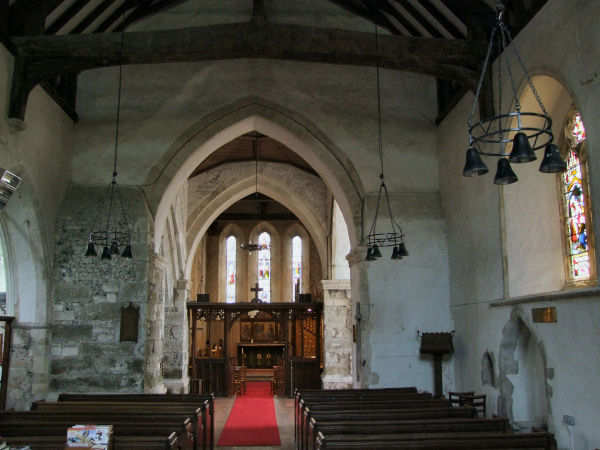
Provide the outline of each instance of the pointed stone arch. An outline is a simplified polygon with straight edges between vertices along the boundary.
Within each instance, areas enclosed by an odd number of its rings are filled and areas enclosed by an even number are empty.
[[[338,202],[348,226],[352,246],[358,245],[361,239],[362,230],[363,188],[358,175],[352,163],[336,145],[313,123],[305,117],[282,106],[254,96],[250,96],[222,108],[202,118],[179,137],[156,163],[146,176],[144,184],[150,186],[146,191],[149,206],[155,217],[155,239],[157,243],[163,232],[168,209],[191,173],[208,156],[229,141],[251,131],[257,131],[273,138],[297,153],[320,175]]]
[[[254,173],[243,178],[239,179],[219,192],[205,205],[190,211],[191,220],[187,229],[188,243],[188,262],[186,266],[186,277],[190,277],[193,258],[204,234],[212,222],[231,205],[245,197],[255,192],[256,186]],[[268,177],[258,177],[258,191],[281,203],[290,209],[299,219],[307,229],[313,240],[318,252],[322,267],[326,267],[327,243],[326,230],[324,226],[311,210],[310,206],[304,199],[299,196],[284,183]]]
[[[547,359],[543,341],[538,337],[532,324],[521,309],[517,307],[512,312],[509,320],[503,328],[499,356],[499,385],[498,414],[507,417],[511,422],[537,426],[552,425],[552,418],[550,396],[551,390],[550,381],[553,377],[553,369],[547,366]]]

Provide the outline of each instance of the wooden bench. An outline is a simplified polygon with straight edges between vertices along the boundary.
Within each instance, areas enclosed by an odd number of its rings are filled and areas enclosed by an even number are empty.
[[[214,394],[207,395],[201,394],[152,394],[138,393],[92,394],[70,393],[63,393],[58,396],[58,401],[81,402],[89,401],[118,402],[126,401],[145,402],[174,402],[198,404],[199,405],[205,401],[209,401],[209,419],[207,423],[207,433],[209,441],[209,448],[214,449],[215,440],[214,433]]]
[[[305,408],[303,420],[300,423],[297,447],[302,449],[306,447],[309,436],[309,425],[313,416],[317,422],[320,420],[373,420],[377,421],[384,420],[410,420],[425,419],[448,418],[471,418],[475,417],[476,412],[474,408],[470,407],[448,407],[450,406],[436,407],[412,408],[394,407],[381,408],[381,407],[362,408],[354,406],[350,409],[340,410],[314,410],[310,407]]]
[[[192,422],[187,414],[138,413],[134,415],[127,413],[114,413],[106,414],[75,412],[22,411],[2,411],[0,415],[0,435],[7,437],[30,436],[60,435],[66,436],[66,429],[75,424],[84,423],[109,424],[113,425],[113,436],[149,436],[156,435],[166,437],[175,431],[179,443],[178,448],[193,450],[195,441]]]
[[[410,397],[416,395],[420,398],[431,398],[431,393],[418,393],[416,387],[402,387],[400,388],[366,389],[322,390],[308,389],[300,391],[296,389],[294,397],[295,401],[294,410],[294,427],[295,439],[297,440],[299,432],[299,423],[302,418],[302,413],[300,403],[302,400],[309,399],[314,402],[323,401],[350,399],[355,400],[371,398],[393,398],[406,396]]]
[[[430,433],[404,434],[336,435],[325,435],[319,431],[317,438],[316,449],[320,450],[331,449],[346,449],[361,448],[366,449],[387,448],[440,449],[526,449],[551,450],[556,450],[557,446],[553,435],[546,432],[522,433]]]
[[[32,403],[32,410],[59,412],[70,412],[107,414],[116,413],[144,414],[150,411],[159,411],[163,414],[185,414],[189,416],[193,424],[193,431],[195,438],[194,445],[194,449],[199,450],[210,449],[210,437],[208,431],[208,409],[209,405],[208,400],[206,400],[196,409],[197,403],[192,404],[164,402],[119,402],[115,401],[107,402],[88,401],[84,402],[69,402],[65,401],[55,402],[47,402],[41,401]]]
[[[318,432],[322,432],[325,436],[343,434],[385,434],[447,432],[495,432],[504,433],[510,431],[508,420],[504,418],[495,418],[491,419],[479,418],[472,419],[468,418],[454,418],[407,420],[351,420],[341,421],[337,420],[329,421],[323,418],[318,421],[313,416],[309,425],[308,444],[306,448],[313,449],[316,445],[316,439]]]
[[[132,448],[136,448],[148,450],[177,450],[181,448],[178,441],[176,433],[172,432],[169,436],[113,436],[112,441],[112,446],[113,450],[126,450]],[[64,450],[66,445],[66,432],[62,435],[36,436],[14,436],[5,438],[9,446],[23,447],[27,445],[34,450],[40,449],[51,450]]]
[[[380,398],[360,398],[354,399],[348,398],[339,400],[300,398],[298,407],[301,415],[298,425],[298,431],[300,438],[300,442],[306,442],[305,438],[308,432],[308,425],[311,413],[316,412],[349,410],[349,409],[369,411],[376,409],[423,409],[432,408],[449,407],[449,401],[445,399],[424,398],[420,399],[404,398],[401,394],[400,396]]]

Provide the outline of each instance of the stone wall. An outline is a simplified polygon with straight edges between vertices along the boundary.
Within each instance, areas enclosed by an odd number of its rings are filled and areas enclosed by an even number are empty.
[[[55,257],[53,274],[50,370],[50,392],[57,393],[66,391],[77,392],[99,392],[140,391],[144,388],[145,332],[146,305],[148,294],[148,255],[150,251],[151,233],[144,198],[138,190],[120,188],[132,233],[132,246],[133,260],[115,257],[110,260],[84,256],[91,222],[101,208],[101,202],[106,188],[71,186],[68,191],[57,224],[58,232],[55,243]],[[120,342],[120,328],[121,308],[131,304],[140,308],[137,341]]]

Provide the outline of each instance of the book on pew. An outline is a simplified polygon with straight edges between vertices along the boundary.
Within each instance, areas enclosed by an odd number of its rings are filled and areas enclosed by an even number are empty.
[[[108,450],[112,431],[112,425],[76,425],[67,429],[67,448],[78,448],[101,449]]]

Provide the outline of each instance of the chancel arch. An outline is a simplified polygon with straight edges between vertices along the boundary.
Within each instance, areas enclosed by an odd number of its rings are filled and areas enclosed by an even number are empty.
[[[164,154],[157,164],[150,170],[146,178],[146,184],[151,185],[148,191],[148,200],[151,211],[155,211],[155,239],[158,240],[164,231],[165,221],[168,209],[180,189],[199,164],[220,147],[239,136],[254,131],[270,136],[288,147],[299,155],[319,174],[338,202],[348,226],[352,246],[358,245],[361,239],[361,224],[363,188],[353,165],[314,123],[299,114],[284,107],[255,97],[247,97],[212,113],[204,117],[180,136]]]
[[[201,241],[208,228],[219,215],[233,204],[247,196],[254,193],[256,189],[256,181],[255,174],[252,168],[247,168],[245,172],[232,179],[228,179],[219,190],[210,192],[210,198],[205,201],[199,201],[197,205],[189,207],[188,232],[188,261],[185,273],[190,275],[194,256]],[[259,192],[286,206],[291,212],[295,214],[306,228],[314,241],[322,267],[326,267],[327,246],[325,217],[320,217],[314,212],[319,210],[299,189],[294,189],[280,177],[282,168],[280,164],[264,164],[263,171],[259,174],[258,183]],[[201,180],[190,179],[190,191],[194,191],[195,184],[201,184]],[[317,177],[306,176],[307,183],[312,182],[316,185]],[[234,167],[234,172],[242,171],[242,167]]]

